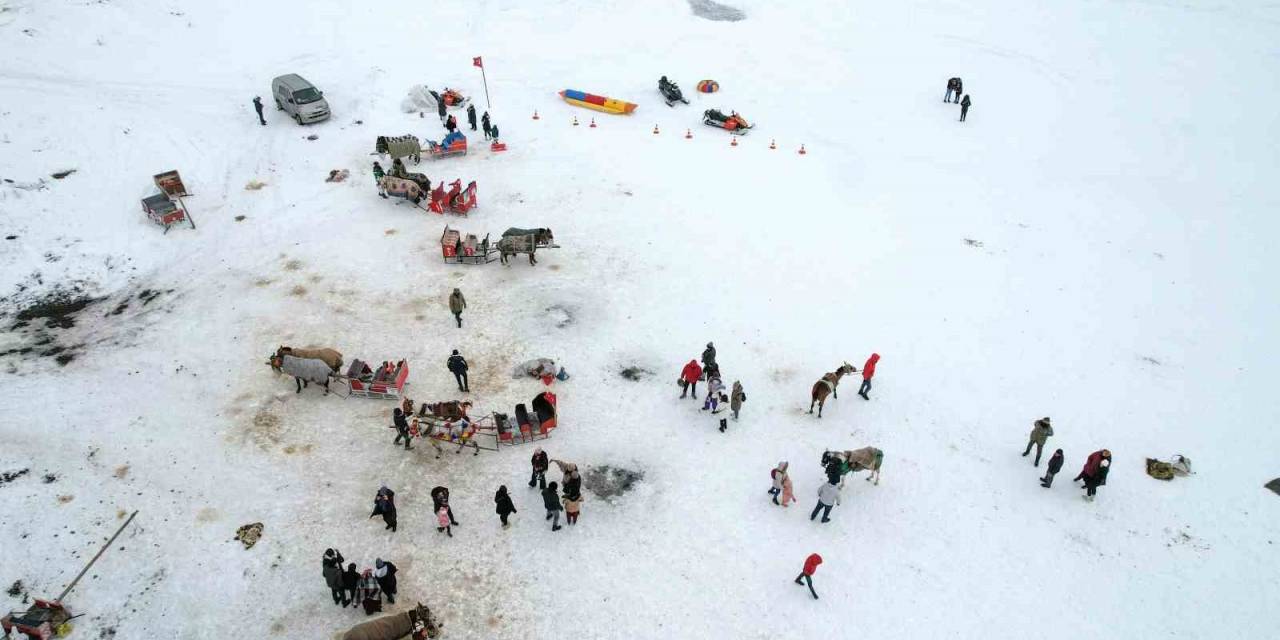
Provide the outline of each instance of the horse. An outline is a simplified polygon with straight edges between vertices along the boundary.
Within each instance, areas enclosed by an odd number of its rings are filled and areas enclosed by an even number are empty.
[[[828,481],[834,484],[838,478],[843,489],[843,475],[850,473],[868,469],[872,473],[865,479],[878,486],[880,475],[880,470],[883,460],[883,451],[873,447],[865,447],[857,450],[835,451],[824,451],[821,462],[828,475]]]
[[[508,258],[521,253],[528,253],[530,265],[537,265],[536,251],[538,247],[550,247],[554,240],[552,232],[549,228],[526,229],[516,228],[510,228],[503,232],[501,239],[497,243],[497,247],[500,253],[500,260],[502,264],[508,264]]]
[[[272,358],[272,366],[277,372],[281,371],[280,365],[273,362],[286,355],[307,359],[316,359],[324,361],[332,370],[335,374],[339,374],[344,361],[341,353],[333,349],[327,348],[294,348],[286,346],[280,346]]]
[[[288,354],[271,356],[268,363],[276,372],[294,376],[298,393],[311,382],[323,385],[327,395],[330,390],[329,385],[331,378],[337,377],[337,373],[333,371],[329,364],[319,358],[302,358]]]
[[[414,608],[361,623],[353,627],[335,640],[399,640],[403,638],[418,640],[433,639],[439,637],[443,624],[436,620],[428,607],[420,603]]]
[[[845,362],[833,372],[826,373],[820,380],[814,383],[811,392],[811,405],[808,413],[812,414],[815,402],[818,407],[818,417],[821,418],[822,412],[826,397],[830,395],[837,400],[836,389],[841,378],[845,375],[858,372],[850,363]]]

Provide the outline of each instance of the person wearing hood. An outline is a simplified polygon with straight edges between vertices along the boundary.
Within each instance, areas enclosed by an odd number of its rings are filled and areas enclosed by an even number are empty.
[[[517,511],[508,493],[506,486],[502,484],[497,491],[494,498],[496,506],[496,511],[500,518],[503,528],[507,528],[509,524],[508,519],[509,515]]]
[[[563,491],[565,496],[575,496],[580,494],[581,484],[581,477],[576,464],[558,460],[554,460],[562,472],[562,477]]]
[[[568,525],[576,525],[580,512],[581,504],[583,500],[581,494],[577,493],[570,495],[566,493],[565,497],[562,500],[564,505],[566,517],[566,521]]]
[[[1105,484],[1111,461],[1111,452],[1105,448],[1089,455],[1081,472],[1073,481],[1084,480],[1086,491],[1085,499],[1091,501],[1095,498],[1097,487]]]
[[[446,122],[446,105],[444,95],[440,94],[437,99],[437,111],[442,123]]]
[[[371,569],[365,569],[362,573],[359,585],[360,601],[367,616],[382,610],[381,591],[377,579],[375,578]]]
[[[379,195],[385,199],[388,198],[382,179],[385,175],[385,171],[377,161],[374,160],[372,170],[373,176],[375,179],[375,185],[377,186]]]
[[[475,108],[473,104],[468,104],[466,112],[470,128],[473,132],[477,130],[477,119],[476,112]]]
[[[787,471],[788,463],[782,460],[771,472],[772,485],[768,492],[772,497],[772,501],[776,505],[780,504],[778,499],[782,492],[784,480],[787,476]]]
[[[397,527],[397,517],[396,508],[394,502],[394,491],[390,490],[384,483],[380,488],[375,496],[375,501],[373,511],[369,517],[372,518],[378,515],[382,515],[386,524],[385,528],[395,532]]]
[[[1064,455],[1063,450],[1059,448],[1054,453],[1049,460],[1047,464],[1047,473],[1041,480],[1041,486],[1045,488],[1050,488],[1054,477],[1062,468],[1064,461]]]
[[[358,590],[359,588],[360,576],[355,563],[349,563],[347,569],[341,573],[341,582],[343,591],[344,599],[342,603],[344,607],[348,605],[355,607],[360,607],[360,602]]]
[[[548,455],[540,448],[535,448],[534,453],[531,459],[532,473],[528,486],[532,488],[536,484],[540,490],[546,488],[546,483],[545,474],[549,467],[549,462]]]
[[[702,365],[709,379],[713,372],[718,373],[718,364],[716,360],[716,350],[712,342],[708,342],[701,356]]]
[[[266,126],[266,122],[263,115],[263,104],[260,96],[256,96],[253,100],[253,104],[258,118],[262,126]]]
[[[707,385],[708,389],[706,398],[702,410],[715,409],[718,405],[720,395],[724,388],[723,382],[719,376],[710,374],[708,369],[704,368],[704,371],[708,371],[707,378]]]
[[[837,484],[829,482],[823,485],[818,492],[818,500],[814,509],[811,514],[810,521],[814,520],[821,511],[823,515],[821,522],[826,523],[830,521],[829,515],[839,496],[839,489]]]
[[[453,373],[460,392],[469,392],[468,371],[469,367],[464,357],[460,355],[458,350],[454,349],[447,361],[447,367],[449,371]],[[455,313],[461,314],[460,310]],[[451,310],[452,308],[452,297],[451,299]],[[465,308],[465,301],[463,305]]]
[[[696,399],[696,386],[702,374],[703,370],[698,364],[696,360],[691,360],[683,367],[679,381],[683,390],[680,399],[685,398],[687,393],[692,392],[693,399]]]
[[[875,370],[880,357],[878,353],[873,353],[865,363],[862,373],[863,379],[860,389],[858,393],[866,400],[870,400],[868,394],[872,387],[871,381],[875,373]]]
[[[451,313],[455,316],[458,328],[462,327],[461,315],[463,311],[467,306],[465,298],[459,288],[454,288],[449,297],[448,302]]]
[[[742,384],[738,381],[734,381],[730,395],[730,408],[732,413],[732,417],[734,421],[738,420],[741,408],[746,399]]]
[[[1030,432],[1029,440],[1022,456],[1024,457],[1028,456],[1033,445],[1037,451],[1032,465],[1038,467],[1044,445],[1046,444],[1048,437],[1054,436],[1049,417],[1045,417],[1034,422],[1033,428]]]
[[[397,580],[396,575],[398,571],[397,567],[392,563],[378,558],[375,562],[375,566],[374,575],[383,594],[387,595],[387,600],[389,604],[395,604],[395,595],[397,591]]]
[[[397,435],[392,445],[397,444],[403,439],[404,443],[404,447],[407,451],[412,448],[410,443],[411,439],[410,427],[403,410],[397,407],[393,411],[393,421],[394,427],[397,431]]]
[[[542,496],[544,501],[544,506],[547,512],[545,520],[553,520],[552,531],[557,531],[562,528],[559,524],[560,512],[562,507],[558,493],[558,487],[556,482],[552,481],[547,486],[542,492]]]
[[[337,550],[331,548],[325,550],[322,560],[322,574],[331,592],[335,605],[343,605],[345,601],[343,590],[342,565],[344,558]]]
[[[964,122],[966,119],[968,111],[971,105],[970,95],[966,93],[960,103],[961,109],[960,118],[960,122]]]
[[[796,578],[794,582],[798,585],[802,586],[807,583],[810,593],[816,601],[819,597],[814,589],[812,578],[817,568],[823,561],[822,557],[817,553],[813,553],[807,557],[803,566],[802,571]]]
[[[455,519],[449,501],[449,492],[448,488],[441,486],[436,486],[430,492],[433,502],[433,513],[438,513],[442,507],[446,510],[448,523],[455,526],[459,524]]]
[[[448,506],[440,506],[436,512],[437,522],[438,522],[437,531],[447,533],[448,537],[452,538],[451,525],[451,514]]]
[[[490,117],[487,111],[483,113],[481,119],[482,129],[484,133],[485,139],[488,140],[491,138],[491,122]]]

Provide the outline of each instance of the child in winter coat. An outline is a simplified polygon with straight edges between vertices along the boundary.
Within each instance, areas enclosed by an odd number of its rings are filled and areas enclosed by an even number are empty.
[[[718,405],[720,396],[724,388],[723,381],[717,376],[708,378],[708,393],[702,410],[715,409]]]
[[[729,397],[721,392],[713,403],[711,414],[718,415],[724,412],[728,412],[729,402]],[[722,415],[719,419],[719,431],[724,434],[727,430],[728,418]]]
[[[1050,488],[1054,477],[1062,468],[1064,461],[1064,454],[1062,449],[1057,449],[1048,462],[1047,471],[1046,475],[1041,480],[1041,486],[1045,488]]]
[[[495,495],[496,512],[500,517],[503,528],[507,528],[509,515],[517,512],[512,500],[508,494],[506,486],[502,484]]]
[[[796,497],[794,496],[792,482],[788,474],[783,473],[783,480],[781,506],[786,507],[790,504],[797,501]]]
[[[576,524],[580,511],[582,500],[581,494],[573,496],[567,496],[563,498],[566,516],[567,525],[572,525]]]
[[[772,485],[768,492],[772,497],[774,505],[779,504],[778,499],[783,489],[783,483],[786,476],[788,463],[782,460],[771,472]]]
[[[452,537],[451,528],[451,524],[449,510],[448,506],[441,506],[436,513],[438,523],[437,532],[446,532],[448,537]]]

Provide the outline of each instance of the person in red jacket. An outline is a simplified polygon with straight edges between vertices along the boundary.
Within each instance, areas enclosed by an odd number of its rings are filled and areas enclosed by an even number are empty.
[[[1080,473],[1073,481],[1083,480],[1086,488],[1086,499],[1092,501],[1095,495],[1097,487],[1105,484],[1111,461],[1111,452],[1104,448],[1089,455]]]
[[[858,393],[866,400],[870,400],[867,394],[871,388],[871,381],[874,375],[877,364],[880,358],[879,353],[873,353],[865,363],[862,373],[863,377],[863,381]]]
[[[680,380],[683,391],[680,398],[685,398],[687,393],[692,392],[693,399],[696,399],[696,385],[702,373],[702,368],[696,360],[692,360],[684,366],[681,375]]]
[[[817,553],[813,553],[806,559],[801,574],[793,581],[798,585],[802,585],[807,584],[811,594],[816,601],[819,597],[814,590],[813,586],[812,577],[818,567],[823,561],[822,557]]]

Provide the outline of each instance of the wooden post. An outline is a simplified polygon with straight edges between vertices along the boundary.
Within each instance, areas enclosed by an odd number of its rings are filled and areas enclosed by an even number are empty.
[[[72,590],[83,576],[105,552],[124,530],[132,521],[139,511],[135,510],[108,541],[104,545],[98,552],[71,582],[57,597],[54,601],[60,603],[65,596]]]

